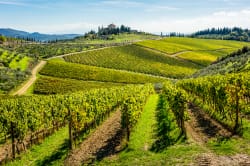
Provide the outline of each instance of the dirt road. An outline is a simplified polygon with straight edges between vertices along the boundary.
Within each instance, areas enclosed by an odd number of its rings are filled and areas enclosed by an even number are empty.
[[[36,75],[39,70],[46,64],[46,61],[43,61],[43,60],[39,62],[35,67],[35,69],[34,67],[31,73],[31,76],[27,82],[17,91],[12,95],[22,95],[26,93],[28,89],[36,80]]]

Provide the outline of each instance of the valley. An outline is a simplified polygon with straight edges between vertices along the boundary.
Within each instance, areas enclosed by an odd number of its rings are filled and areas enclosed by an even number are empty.
[[[72,40],[60,41],[53,43],[25,43],[21,40],[9,41],[1,46],[1,72],[8,70],[6,77],[12,77],[12,72],[16,74],[13,80],[1,78],[0,121],[0,164],[7,165],[226,165],[250,165],[250,159],[250,99],[250,89],[249,64],[250,46],[249,42],[181,37],[163,37],[146,34],[125,33],[118,35],[113,35],[114,40],[108,40],[96,39],[88,40],[78,37]],[[9,85],[9,81],[16,83],[8,89],[2,87]],[[25,73],[24,78],[19,78],[18,72]],[[22,59],[14,63],[20,56],[22,52]]]

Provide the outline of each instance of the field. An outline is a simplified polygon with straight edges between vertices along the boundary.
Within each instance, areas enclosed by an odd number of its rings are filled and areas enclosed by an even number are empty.
[[[108,88],[116,86],[124,86],[125,84],[120,83],[106,82],[88,81],[84,81],[72,79],[60,78],[45,76],[40,76],[39,78],[34,85],[33,90],[34,88],[34,94],[61,94],[70,93],[78,91],[87,91],[93,89]]]
[[[68,78],[80,80],[91,81],[113,82],[120,83],[138,83],[157,82],[165,80],[167,80],[163,78],[145,75],[138,73],[133,73],[125,71],[122,71],[111,69],[102,68],[98,67],[79,64],[77,64],[65,62],[61,59],[54,59],[49,61],[48,61],[47,65],[40,71],[40,74],[50,76],[62,78]]]
[[[230,53],[239,49],[246,45],[246,46],[250,46],[250,44],[246,42],[230,41],[206,39],[184,38],[180,38],[170,37],[172,38],[167,38],[160,40],[149,40],[135,43],[137,45],[160,51],[167,54],[181,58],[186,60],[191,61],[204,66],[207,66],[217,59],[218,57],[225,56]]]
[[[0,100],[0,164],[5,162],[9,165],[68,165],[72,166],[85,165],[224,165],[250,165],[250,159],[250,99],[250,79],[248,71],[250,50],[244,48],[234,54],[226,55],[248,43],[231,41],[198,39],[190,38],[165,38],[160,40],[147,40],[132,44],[88,51],[71,55],[61,56],[50,59],[44,59],[48,62],[38,73],[38,78],[33,86],[33,94],[21,97],[14,97],[2,96]],[[120,39],[118,35],[114,41],[121,42],[136,38],[130,34],[124,34]],[[25,56],[23,60],[15,60],[10,63],[13,68],[21,61],[23,68],[28,60]],[[75,43],[80,44],[82,39],[75,39]],[[190,78],[194,72],[198,78]],[[208,72],[212,76],[198,77],[202,75],[209,75]],[[214,75],[220,73],[225,75]],[[52,49],[53,45],[48,44]]]
[[[135,45],[127,45],[129,46],[115,47],[96,51],[92,51],[64,57],[65,61],[69,62],[85,64],[86,65],[96,66],[108,68],[119,69],[124,70],[161,76],[172,78],[182,78],[193,73],[201,67],[192,63],[180,61],[180,60],[167,56],[161,53],[157,53]]]
[[[250,44],[246,42],[230,41],[224,40],[226,41],[220,40],[205,39],[185,38],[181,38],[172,37],[168,38],[165,38],[161,40],[149,40],[136,43],[136,44],[147,47],[162,51],[168,54],[172,54],[184,51],[208,51],[224,49],[238,49],[244,46],[244,45],[248,45]]]

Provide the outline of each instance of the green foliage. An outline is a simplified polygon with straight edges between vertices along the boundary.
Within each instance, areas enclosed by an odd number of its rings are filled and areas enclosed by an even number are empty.
[[[104,38],[102,39],[97,39],[87,40],[86,38],[82,37],[77,37],[71,41],[75,43],[88,44],[105,44],[118,43],[123,44],[132,42],[140,40],[156,39],[160,37],[154,35],[141,33],[142,34],[130,33],[122,33],[117,35],[112,35],[112,40],[108,40]],[[67,42],[71,42],[69,41],[64,41]]]
[[[181,54],[177,55],[177,57],[181,57],[180,58],[194,62],[203,66],[207,66],[213,62],[217,60],[217,58],[223,55],[224,54],[219,53],[216,51],[188,51],[190,52],[185,52]]]
[[[149,40],[136,43],[136,44],[154,49],[164,52],[168,54],[174,54],[179,52],[188,51],[211,51],[223,49],[235,49],[235,50],[244,46],[245,45],[249,45],[249,43],[243,42],[232,41],[216,40],[201,39],[189,38],[175,37],[171,37],[169,38],[165,38],[161,40]]]
[[[178,82],[178,85],[184,89],[193,96],[198,97],[203,103],[203,104],[208,106],[208,113],[213,117],[229,128],[233,131],[237,133],[241,133],[242,127],[242,114],[250,112],[249,108],[250,102],[249,103],[250,90],[249,92],[250,87],[249,80],[250,80],[249,73],[244,73],[240,74],[234,74],[223,76],[217,75],[219,76],[210,76],[193,79],[182,80]]]
[[[125,95],[123,100],[121,101],[122,119],[122,127],[126,133],[126,136],[128,142],[130,139],[130,134],[131,130],[136,124],[140,117],[142,112],[148,96],[154,92],[153,87],[149,85],[142,89],[138,90],[140,89],[134,90],[137,92],[135,93],[130,93]]]
[[[25,80],[26,80],[30,73],[30,70],[32,67],[36,62],[35,60],[28,57],[23,54],[19,54],[15,52],[8,51],[0,48],[0,93],[7,93],[14,88],[20,84]]]
[[[180,60],[166,56],[164,54],[153,52],[147,49],[134,45],[128,45],[128,46],[108,48],[106,49],[95,51],[91,51],[75,55],[67,56],[63,58],[69,62],[78,63],[95,66],[132,71],[137,72],[173,78],[182,78],[186,76],[191,74],[200,68],[199,66],[192,63],[180,61]]]
[[[63,127],[63,128],[56,132],[51,136],[45,138],[44,142],[38,145],[33,146],[24,153],[17,159],[10,162],[5,165],[10,166],[18,166],[23,165],[21,166],[28,165],[32,166],[43,165],[58,165],[58,166],[63,164],[64,160],[67,156],[68,151],[69,153],[68,142],[68,132],[66,127]]]
[[[26,56],[22,57],[20,56],[16,56],[15,59],[13,59],[9,65],[10,68],[15,69],[20,69],[21,71],[25,71],[27,70],[31,60],[31,58]]]
[[[46,44],[31,44],[17,45],[17,48],[15,48],[15,51],[19,53],[25,54],[30,57],[35,58],[39,57],[42,58],[47,58],[59,55],[61,55],[76,52],[84,51],[93,47],[89,45],[78,44],[56,43],[48,43]],[[95,48],[101,47],[97,45]]]
[[[7,38],[1,35],[0,36],[0,44],[4,43],[7,39],[5,39]]]
[[[231,40],[246,41],[250,41],[250,30],[246,29],[239,28],[237,27],[231,28],[223,27],[225,28],[221,28],[215,29],[215,28],[199,31],[191,35],[193,37],[201,38],[214,39]]]
[[[64,95],[38,96],[20,97],[0,100],[0,128],[1,134],[7,135],[11,134],[16,139],[23,141],[28,134],[43,130],[47,130],[60,124],[63,124],[68,121],[69,123],[69,131],[72,131],[72,136],[70,133],[70,141],[75,141],[81,133],[85,132],[99,124],[111,111],[118,107],[122,109],[123,114],[129,115],[127,123],[124,126],[129,129],[133,127],[139,117],[148,95],[151,94],[153,89],[151,85],[142,86],[141,84],[137,86],[127,86],[120,88],[114,88],[94,90],[87,92],[81,92]]]
[[[249,71],[250,68],[248,67],[250,63],[250,52],[245,52],[247,53],[239,54],[231,53],[226,57],[221,59],[207,67],[198,71],[191,76],[194,77],[207,76],[210,75],[220,74],[237,73],[247,71]],[[235,56],[232,56],[233,55]]]
[[[122,86],[126,84],[119,83],[105,82],[85,81],[77,80],[73,79],[61,78],[52,77],[44,76],[40,76],[38,80],[35,83],[33,93],[36,94],[61,94],[74,92],[79,91],[86,91],[97,88],[110,88],[116,86]]]
[[[137,73],[133,73],[129,72],[116,70],[97,67],[85,65],[76,64],[72,63],[68,63],[61,60],[53,59],[55,60],[50,60],[46,65],[40,72],[40,74],[50,76],[64,78],[69,78],[81,80],[92,81],[112,82],[121,83],[141,83],[156,82],[160,82],[165,80],[166,79],[155,77],[149,76]]]
[[[25,80],[26,80],[29,74],[26,72],[21,72],[23,71],[7,68],[0,68],[0,93],[6,93],[20,84]]]
[[[176,124],[174,115],[170,110],[167,100],[164,95],[160,95],[158,103],[156,115],[157,121],[156,137],[157,139],[156,141],[153,145],[151,149],[156,152],[158,152],[163,150],[167,147],[173,144],[176,140],[175,141],[176,133],[172,131],[176,130],[179,131],[177,124]]]

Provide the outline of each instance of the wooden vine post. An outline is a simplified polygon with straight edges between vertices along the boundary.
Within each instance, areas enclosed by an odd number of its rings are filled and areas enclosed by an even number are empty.
[[[11,123],[11,134],[12,148],[12,157],[14,160],[15,156],[15,141],[14,130],[14,126],[12,121]]]

